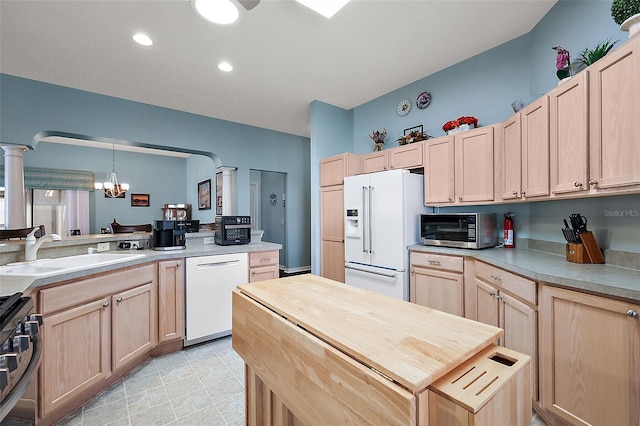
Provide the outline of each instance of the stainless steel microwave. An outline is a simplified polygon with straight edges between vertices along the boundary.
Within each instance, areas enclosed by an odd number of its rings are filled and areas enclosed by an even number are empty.
[[[497,217],[496,213],[430,213],[421,215],[420,221],[421,243],[425,245],[472,249],[479,249],[498,246]]]

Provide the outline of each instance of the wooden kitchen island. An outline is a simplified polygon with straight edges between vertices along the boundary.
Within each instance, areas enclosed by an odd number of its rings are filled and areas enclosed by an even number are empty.
[[[367,291],[313,275],[300,275],[238,286],[233,295],[233,348],[245,361],[246,425],[335,425],[339,424],[372,425],[511,424],[526,425],[531,423],[530,360],[528,356],[493,345],[502,333],[501,329]]]

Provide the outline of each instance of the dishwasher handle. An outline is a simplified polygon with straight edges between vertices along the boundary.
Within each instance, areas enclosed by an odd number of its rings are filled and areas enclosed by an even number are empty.
[[[347,265],[345,268],[348,269],[359,272],[376,275],[382,276],[386,278],[390,278],[393,279],[397,278],[397,274],[390,273],[388,274],[386,273],[362,269]]]
[[[198,270],[211,269],[217,268],[237,265],[239,262],[239,260],[232,260],[228,261],[214,262],[204,263],[200,263],[196,265],[196,266]]]

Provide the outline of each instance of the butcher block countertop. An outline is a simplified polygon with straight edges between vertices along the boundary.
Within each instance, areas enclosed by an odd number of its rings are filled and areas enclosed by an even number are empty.
[[[237,286],[239,292],[262,305],[362,364],[378,371],[414,394],[423,390],[432,383],[497,340],[504,333],[501,329],[407,302],[394,299],[375,293],[313,275],[307,274]]]

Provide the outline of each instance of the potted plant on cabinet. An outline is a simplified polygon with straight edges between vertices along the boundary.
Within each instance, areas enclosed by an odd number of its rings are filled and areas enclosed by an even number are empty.
[[[612,42],[610,38],[605,41],[600,41],[593,49],[585,48],[581,51],[577,60],[578,63],[586,67],[592,64],[606,55],[610,51],[612,50],[619,40],[614,41]]]
[[[620,25],[620,30],[629,32],[629,38],[634,36],[640,34],[640,0],[612,0],[611,14],[615,22]]]

